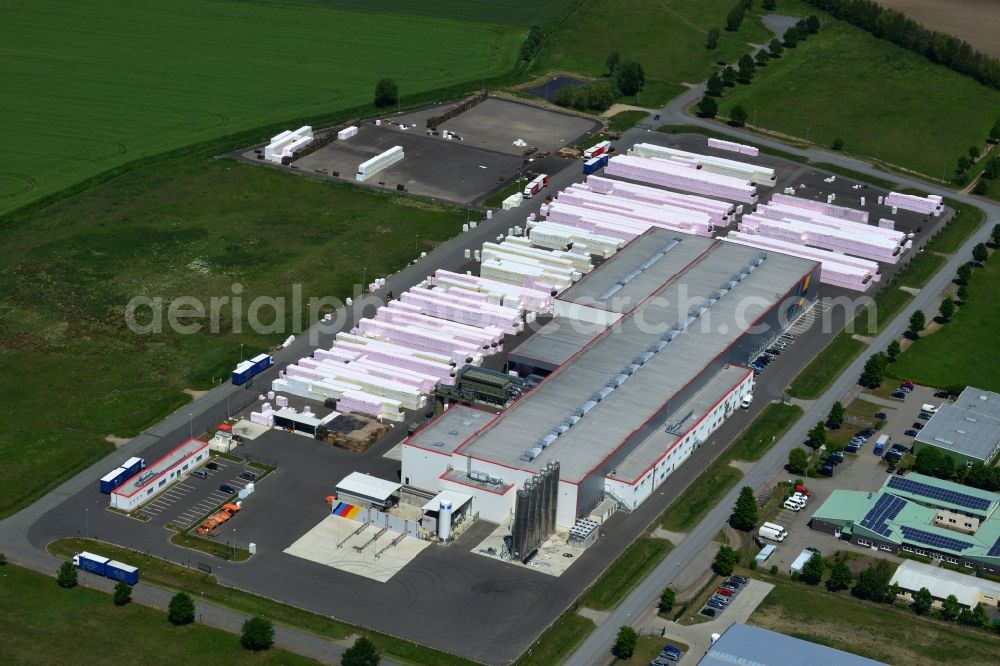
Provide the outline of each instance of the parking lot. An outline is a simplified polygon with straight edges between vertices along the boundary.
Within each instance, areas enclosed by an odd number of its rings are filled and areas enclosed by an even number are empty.
[[[171,524],[183,530],[192,527],[206,515],[223,503],[232,499],[236,493],[228,494],[220,491],[220,486],[229,485],[238,493],[250,481],[240,476],[245,473],[259,475],[261,471],[245,463],[240,463],[216,456],[206,465],[201,468],[208,476],[204,479],[189,475],[140,509],[137,513],[149,518],[152,525],[162,525]],[[215,465],[217,469],[208,469],[211,464]]]

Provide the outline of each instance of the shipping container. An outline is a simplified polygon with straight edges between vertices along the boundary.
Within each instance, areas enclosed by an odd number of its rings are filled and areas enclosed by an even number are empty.
[[[273,364],[273,357],[267,354],[261,354],[251,359],[251,361],[254,365],[257,372],[265,370]]]
[[[588,175],[607,165],[609,157],[606,153],[590,159],[584,162],[583,169],[583,174]]]
[[[584,151],[583,155],[584,159],[588,160],[603,155],[607,155],[610,151],[611,146],[610,141],[605,140],[598,143]]]
[[[109,494],[127,480],[131,475],[127,469],[120,467],[110,472],[100,479],[99,485],[101,493]]]
[[[103,576],[106,576],[107,564],[110,560],[108,558],[86,552],[83,552],[73,557],[74,564],[83,570]]]
[[[248,361],[243,361],[236,367],[232,373],[232,383],[236,385],[241,385],[245,383],[250,379],[273,365],[273,357],[266,354],[261,354]]]
[[[136,585],[139,580],[139,571],[137,567],[129,565],[116,561],[109,561],[106,565],[106,577],[115,580],[122,581],[130,585]]]
[[[541,174],[531,181],[525,188],[523,194],[524,198],[530,198],[538,193],[549,184],[549,177],[545,174]]]
[[[123,468],[129,471],[130,475],[138,474],[145,466],[145,462],[143,458],[137,457],[133,457],[122,463],[122,468]]]

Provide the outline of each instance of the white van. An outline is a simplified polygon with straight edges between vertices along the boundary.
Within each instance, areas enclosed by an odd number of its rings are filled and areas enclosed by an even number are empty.
[[[938,411],[938,407],[930,404],[924,404],[920,407],[922,411],[932,414],[934,414]]]
[[[761,538],[779,542],[783,541],[787,536],[787,532],[784,527],[773,523],[765,523],[758,529],[758,534]]]
[[[751,406],[754,397],[753,393],[748,393],[742,400],[740,405],[742,409],[747,409]]]

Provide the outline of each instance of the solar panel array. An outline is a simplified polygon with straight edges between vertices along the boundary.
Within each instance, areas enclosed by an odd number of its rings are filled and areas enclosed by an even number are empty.
[[[988,552],[988,556],[995,557],[1000,557],[1000,538],[999,536],[993,545]]]
[[[989,500],[963,493],[949,490],[910,479],[894,476],[888,482],[888,487],[921,496],[946,502],[973,510],[982,511],[987,511],[991,503]]]
[[[895,518],[906,504],[904,500],[888,494],[882,494],[875,504],[860,523],[861,526],[883,536],[888,537],[891,535],[891,531],[886,522]]]
[[[960,552],[972,547],[973,544],[965,541],[924,531],[913,527],[902,526],[901,529],[905,539],[925,544],[937,548]]]

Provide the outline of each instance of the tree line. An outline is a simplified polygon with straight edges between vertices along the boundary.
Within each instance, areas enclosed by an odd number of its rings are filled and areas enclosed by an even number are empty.
[[[884,8],[872,0],[804,0],[810,4],[875,35],[921,55],[934,62],[971,77],[989,87],[1000,89],[1000,59],[989,56],[975,49],[968,43],[952,35],[929,29],[897,10]]]
[[[565,86],[558,90],[554,101],[558,106],[571,107],[579,110],[606,111],[618,97],[637,95],[645,85],[645,74],[641,63],[628,59],[623,59],[618,52],[612,52],[607,57],[605,62],[608,69],[606,78],[575,87]]]
[[[529,62],[536,54],[542,43],[544,35],[542,29],[539,25],[535,24],[530,29],[525,39],[520,48],[519,57],[520,61],[525,62]]]

